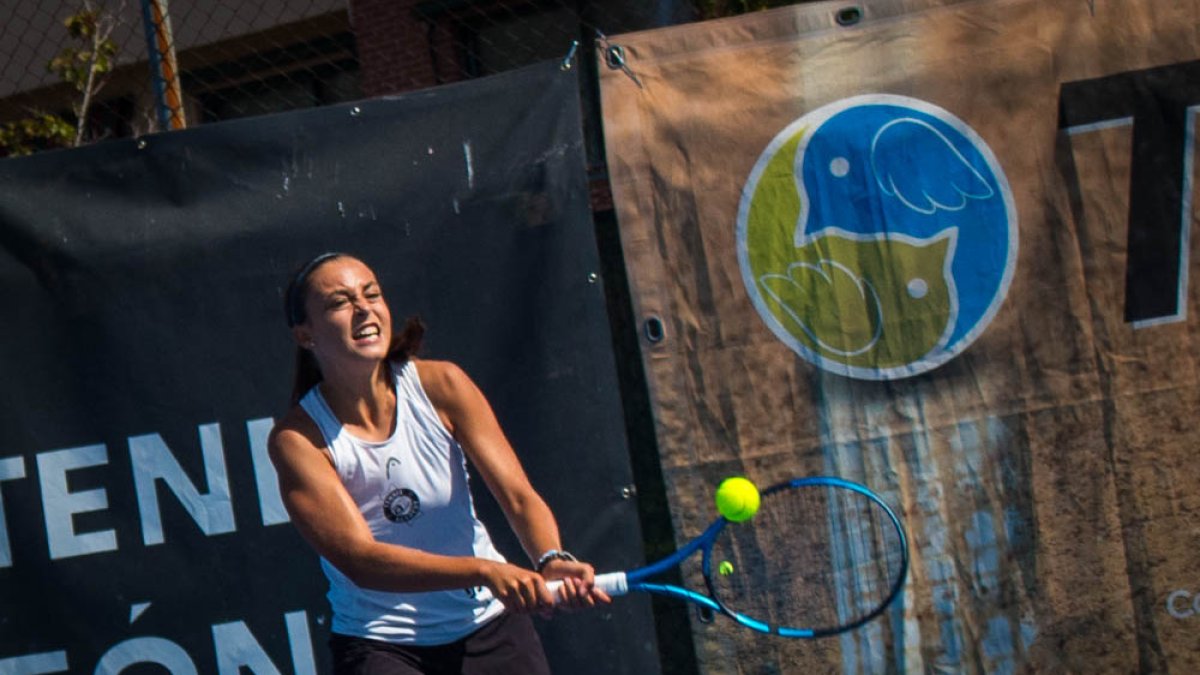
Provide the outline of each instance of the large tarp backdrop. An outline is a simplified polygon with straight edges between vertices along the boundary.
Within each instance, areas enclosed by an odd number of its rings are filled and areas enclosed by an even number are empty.
[[[624,50],[625,66],[601,74],[607,155],[637,316],[649,326],[643,346],[669,500],[680,542],[697,534],[709,519],[712,489],[723,475],[743,472],[764,485],[797,474],[833,473],[866,482],[902,509],[910,529],[913,564],[904,600],[879,622],[841,638],[802,644],[759,637],[720,621],[694,624],[698,656],[706,672],[1192,672],[1200,668],[1200,551],[1197,352],[1192,196],[1195,107],[1200,101],[1198,2],[1133,0],[872,0],[808,4],[708,23],[609,38]]]
[[[288,401],[293,349],[282,315],[282,287],[294,267],[325,249],[356,252],[377,270],[396,317],[420,314],[428,325],[425,355],[458,361],[488,395],[533,481],[559,516],[566,545],[608,570],[637,564],[642,554],[616,376],[588,199],[575,70],[547,63],[499,76],[406,96],[242,121],[0,162],[0,281],[6,308],[0,353],[0,673],[221,672],[321,672],[327,665],[328,604],[316,559],[287,520],[265,449],[266,434]],[[538,624],[556,672],[607,673],[657,672],[657,654],[647,602],[632,600]],[[477,506],[505,555],[520,563],[525,559],[490,497],[477,490]]]

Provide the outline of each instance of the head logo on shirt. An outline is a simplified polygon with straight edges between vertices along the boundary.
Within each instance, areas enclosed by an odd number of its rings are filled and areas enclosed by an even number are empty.
[[[408,523],[419,516],[421,512],[421,508],[419,496],[412,489],[401,487],[391,489],[383,498],[382,506],[385,517],[392,522]],[[393,466],[399,466],[400,460],[393,457],[388,460],[386,474],[390,485],[391,479],[391,471]]]
[[[757,312],[775,335],[801,357],[824,370],[855,378],[881,380],[909,377],[936,368],[962,352],[986,329],[1004,300],[1014,272],[1017,248],[1017,217],[1010,186],[996,158],[977,132],[946,110],[917,99],[881,94],[850,97],[807,113],[782,130],[764,150],[744,186],[737,219],[738,254],[744,285]]]

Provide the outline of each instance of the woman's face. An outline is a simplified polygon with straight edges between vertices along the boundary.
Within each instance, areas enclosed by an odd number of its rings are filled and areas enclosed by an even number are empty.
[[[309,289],[305,299],[306,321],[297,327],[296,336],[302,346],[309,349],[324,363],[346,358],[358,358],[378,361],[386,358],[391,339],[391,315],[373,271],[359,260],[349,257],[338,257],[322,264],[309,275]]]

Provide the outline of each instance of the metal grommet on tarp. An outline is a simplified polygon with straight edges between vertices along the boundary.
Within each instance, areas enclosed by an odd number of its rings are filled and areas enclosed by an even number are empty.
[[[655,344],[662,342],[665,338],[665,328],[661,319],[657,316],[651,315],[644,321],[643,328],[646,338],[650,343]]]
[[[597,38],[601,43],[603,50],[605,63],[609,69],[616,70],[622,70],[640,89],[643,86],[640,80],[628,65],[626,53],[624,49],[621,45],[611,43],[605,34],[598,30],[596,30]]]
[[[863,19],[863,12],[861,8],[857,6],[850,6],[838,10],[835,14],[835,21],[841,26],[847,27],[857,24]]]

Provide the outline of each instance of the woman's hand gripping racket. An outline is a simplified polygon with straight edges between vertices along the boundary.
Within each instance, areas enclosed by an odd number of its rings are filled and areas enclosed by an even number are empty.
[[[597,575],[595,585],[612,596],[641,591],[681,598],[720,613],[753,630],[791,638],[818,638],[855,629],[881,614],[901,591],[908,569],[907,537],[899,518],[879,496],[860,484],[834,477],[797,478],[762,490],[759,511],[746,522],[733,522],[722,516],[679,551],[653,564],[638,569]],[[679,564],[699,550],[707,594],[672,585],[647,580]],[[556,591],[561,582],[550,582],[551,591]]]

